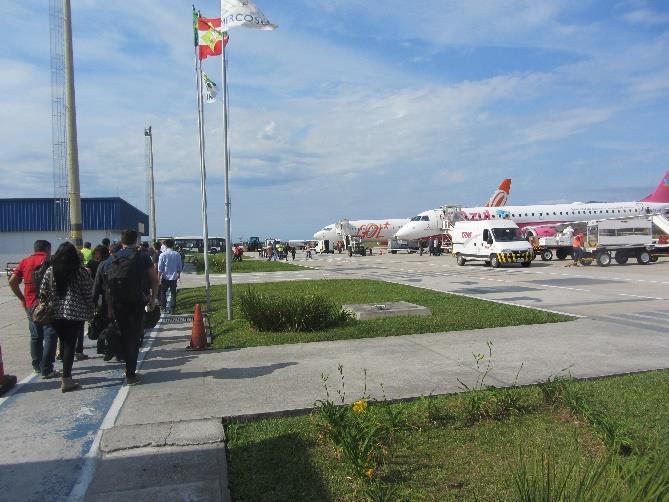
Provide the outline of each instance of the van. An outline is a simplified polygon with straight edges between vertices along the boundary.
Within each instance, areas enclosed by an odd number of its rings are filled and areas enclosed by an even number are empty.
[[[456,257],[457,265],[462,266],[468,261],[483,261],[486,265],[498,268],[500,264],[513,263],[519,263],[524,267],[529,267],[534,257],[533,249],[529,242],[521,236],[519,227],[512,220],[483,220],[481,221],[460,221],[455,223],[453,229],[449,231],[452,241],[452,252]]]

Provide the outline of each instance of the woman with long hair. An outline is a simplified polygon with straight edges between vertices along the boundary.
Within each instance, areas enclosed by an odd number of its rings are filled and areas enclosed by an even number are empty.
[[[65,242],[59,246],[52,260],[52,266],[45,272],[40,291],[40,298],[46,298],[51,302],[53,313],[52,327],[56,332],[61,342],[63,351],[62,358],[63,367],[61,388],[62,392],[66,392],[77,389],[81,386],[71,378],[71,374],[75,353],[75,347],[78,335],[83,328],[84,322],[92,319],[94,311],[92,297],[93,282],[88,271],[83,267],[77,250],[74,245],[69,242]]]

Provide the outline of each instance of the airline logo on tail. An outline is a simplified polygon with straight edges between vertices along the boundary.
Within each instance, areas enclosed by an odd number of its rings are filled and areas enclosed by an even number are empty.
[[[485,205],[485,207],[500,207],[506,205],[510,191],[511,185],[511,179],[504,179],[497,189],[493,194],[490,199]]]
[[[669,171],[667,171],[654,192],[645,198],[641,199],[641,202],[662,203],[669,203]]]

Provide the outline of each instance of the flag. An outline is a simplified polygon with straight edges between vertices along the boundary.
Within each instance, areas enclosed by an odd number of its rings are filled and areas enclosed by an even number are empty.
[[[221,18],[224,30],[239,26],[267,30],[271,30],[276,29],[277,25],[272,24],[258,8],[249,0],[221,0]]]
[[[203,88],[205,95],[205,101],[208,103],[214,103],[217,95],[217,87],[216,83],[211,80],[205,73],[202,73]]]
[[[228,42],[229,38],[226,32],[221,32],[221,22],[220,18],[205,18],[197,16],[197,27],[196,44],[198,47],[198,56],[200,60],[204,59],[210,56],[216,56],[221,55],[222,49]]]

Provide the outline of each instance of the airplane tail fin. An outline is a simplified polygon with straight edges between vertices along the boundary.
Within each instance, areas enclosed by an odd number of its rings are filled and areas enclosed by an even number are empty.
[[[651,194],[644,198],[639,201],[642,202],[669,203],[669,171],[667,171],[658,185],[655,191]]]
[[[511,179],[507,178],[508,179],[504,179],[495,192],[494,192],[489,200],[485,205],[487,207],[500,207],[505,206],[510,192],[511,186]]]

